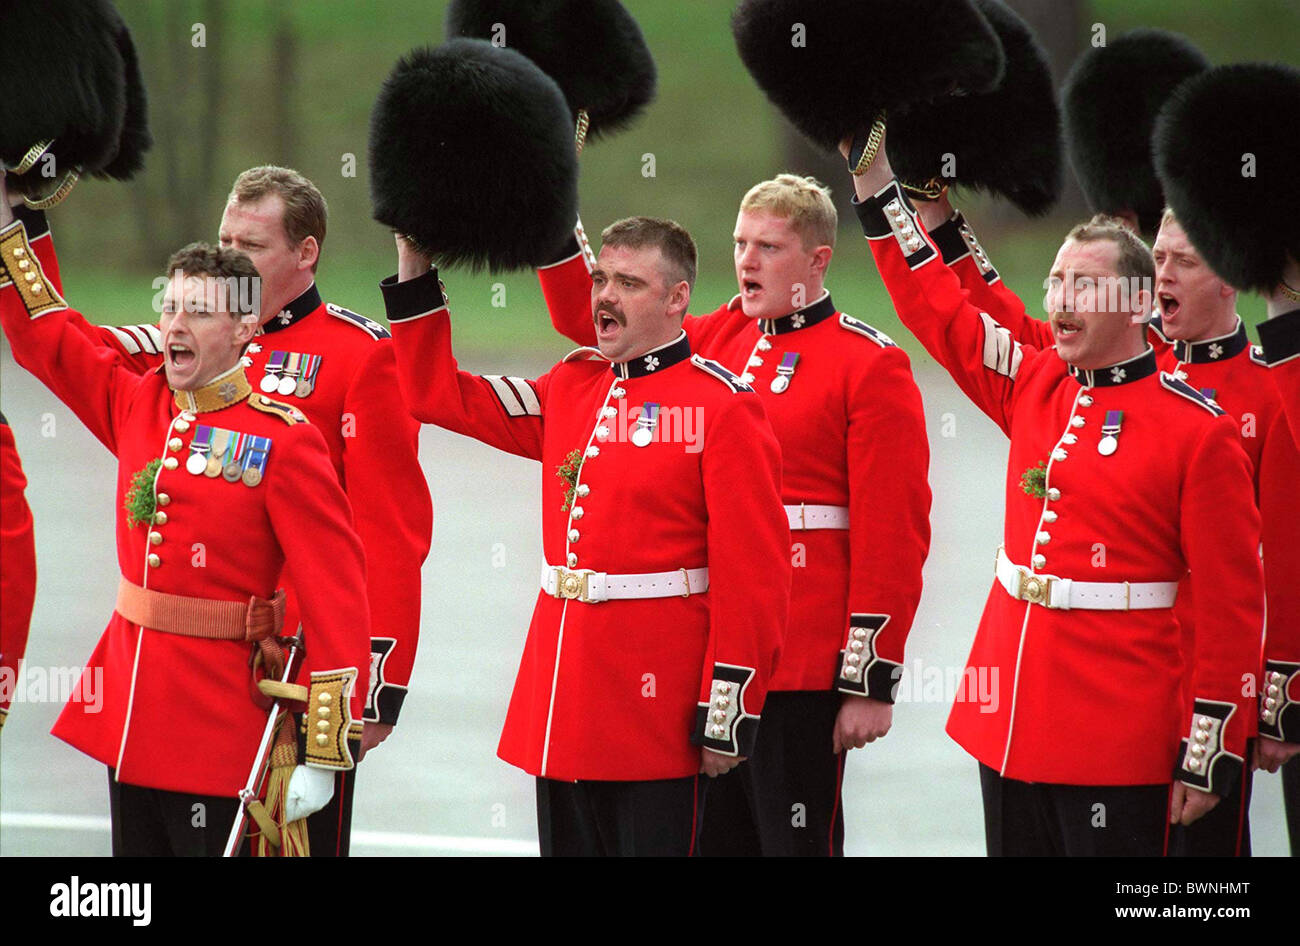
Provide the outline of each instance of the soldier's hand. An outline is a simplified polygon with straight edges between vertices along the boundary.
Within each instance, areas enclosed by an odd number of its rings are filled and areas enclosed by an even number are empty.
[[[724,774],[743,762],[747,757],[738,756],[734,757],[722,754],[704,747],[701,751],[701,772],[711,778]]]
[[[1283,742],[1266,738],[1261,738],[1255,741],[1254,763],[1255,767],[1271,773],[1275,773],[1292,758],[1300,753],[1300,743]]]
[[[928,232],[932,232],[936,228],[949,220],[953,214],[953,208],[949,199],[946,187],[935,201],[915,199],[913,202],[921,221]]]
[[[892,705],[879,700],[857,695],[844,695],[833,730],[833,750],[836,754],[850,749],[859,748],[886,735],[892,724]]]
[[[1190,825],[1206,814],[1216,806],[1220,800],[1220,796],[1194,788],[1189,787],[1181,782],[1174,782],[1170,806],[1170,824]]]
[[[385,740],[391,733],[394,725],[371,722],[363,722],[363,728],[361,746],[361,754],[363,758],[367,753]]]
[[[421,252],[403,235],[395,232],[398,260],[398,281],[402,282],[417,278],[429,271],[432,265],[432,259]]]
[[[885,136],[882,136],[877,155],[865,171],[861,175],[853,174],[854,191],[861,202],[873,196],[893,180],[893,172],[886,153]],[[855,137],[851,135],[840,142],[839,150],[848,162]]]

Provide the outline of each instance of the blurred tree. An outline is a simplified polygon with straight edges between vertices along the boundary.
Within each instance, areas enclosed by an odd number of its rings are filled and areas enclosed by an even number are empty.
[[[299,40],[294,19],[294,7],[288,4],[276,4],[271,39],[271,59],[268,86],[271,96],[271,116],[273,125],[272,152],[269,160],[286,167],[296,167],[298,114],[295,110],[295,91],[298,76]]]

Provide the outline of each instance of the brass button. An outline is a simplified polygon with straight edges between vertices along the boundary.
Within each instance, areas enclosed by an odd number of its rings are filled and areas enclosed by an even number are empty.
[[[149,543],[156,546],[162,543],[163,539],[162,534],[156,531],[151,531],[149,534]]]
[[[161,565],[161,558],[156,554],[150,554],[147,560],[150,567],[156,568]]]
[[[177,420],[174,425],[175,432],[184,433],[188,431],[191,425],[185,420]]]
[[[327,745],[329,741],[329,737],[325,734],[321,733],[316,736],[316,742],[318,745],[323,747]]]
[[[332,701],[332,696],[328,691],[318,693],[318,703],[327,704]]]
[[[326,706],[322,706],[317,709],[318,716],[323,719],[327,719],[330,715],[330,708]]]
[[[167,457],[163,462],[163,467],[168,470],[174,470],[179,466],[178,460],[174,457]]]
[[[331,723],[327,720],[323,719],[317,722],[316,727],[319,732],[326,732],[329,730]]]
[[[181,450],[183,446],[183,442],[180,437],[175,437],[168,441],[168,448],[173,452],[177,452]]]
[[[578,562],[578,557],[576,553],[570,552],[567,556],[567,563],[569,568],[572,568],[576,566]]]
[[[32,284],[31,291],[35,294],[40,294],[43,290],[43,283],[37,282]]]
[[[157,504],[163,506],[169,504],[171,500],[169,494],[163,493],[159,493],[157,496]]]
[[[168,522],[168,517],[166,513],[162,511],[157,511],[154,516],[153,522],[157,525],[164,525]]]

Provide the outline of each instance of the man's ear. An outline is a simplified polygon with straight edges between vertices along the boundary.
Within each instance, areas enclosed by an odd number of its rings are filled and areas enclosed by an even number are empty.
[[[304,268],[309,269],[313,267],[317,264],[320,253],[320,247],[317,239],[313,236],[307,236],[300,245],[299,252],[299,268]]]
[[[827,244],[816,248],[813,254],[812,263],[812,271],[823,278],[827,270],[833,254],[833,248]]]
[[[251,314],[236,317],[236,326],[234,336],[235,340],[241,348],[251,342],[256,335],[259,323],[256,316]]]
[[[1153,309],[1154,298],[1152,290],[1148,288],[1141,288],[1132,297],[1131,318],[1132,324],[1146,324],[1150,319]]]
[[[689,304],[691,289],[690,285],[686,280],[682,280],[671,287],[667,300],[669,310],[678,318],[684,318]]]

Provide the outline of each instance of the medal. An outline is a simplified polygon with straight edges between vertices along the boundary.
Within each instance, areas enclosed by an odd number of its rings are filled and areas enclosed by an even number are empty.
[[[207,464],[207,456],[213,431],[212,427],[208,425],[198,425],[190,449],[190,454],[186,462],[186,471],[192,475],[200,475],[205,471]]]
[[[283,369],[286,357],[286,352],[274,351],[265,367],[266,373],[260,383],[261,391],[268,394],[275,393],[278,389],[280,381],[278,375]]]
[[[286,397],[292,395],[296,390],[302,355],[298,353],[289,353],[285,369],[278,383],[278,394]]]
[[[637,419],[637,427],[632,433],[630,438],[634,446],[644,448],[652,442],[654,429],[657,427],[659,403],[645,402],[641,412]]]
[[[213,479],[221,474],[223,463],[223,455],[226,450],[231,435],[231,431],[213,427],[212,431],[211,446],[203,473]]]
[[[225,457],[221,472],[224,479],[230,482],[235,482],[240,479],[242,472],[240,461],[241,449],[245,446],[247,435],[234,433],[231,438]]]
[[[262,480],[267,457],[271,443],[270,438],[253,436],[242,465],[242,482],[249,487],[256,487]]]
[[[1111,456],[1118,450],[1118,438],[1121,428],[1123,416],[1123,410],[1107,410],[1102,430],[1102,437],[1097,448],[1099,453],[1103,456]]]
[[[298,398],[306,398],[313,392],[316,375],[321,365],[322,357],[318,355],[307,355],[305,359],[301,378],[296,385],[295,394]]]
[[[791,380],[800,357],[799,353],[787,352],[783,357],[781,362],[776,369],[777,375],[770,384],[771,391],[776,394],[782,394],[789,388]]]

